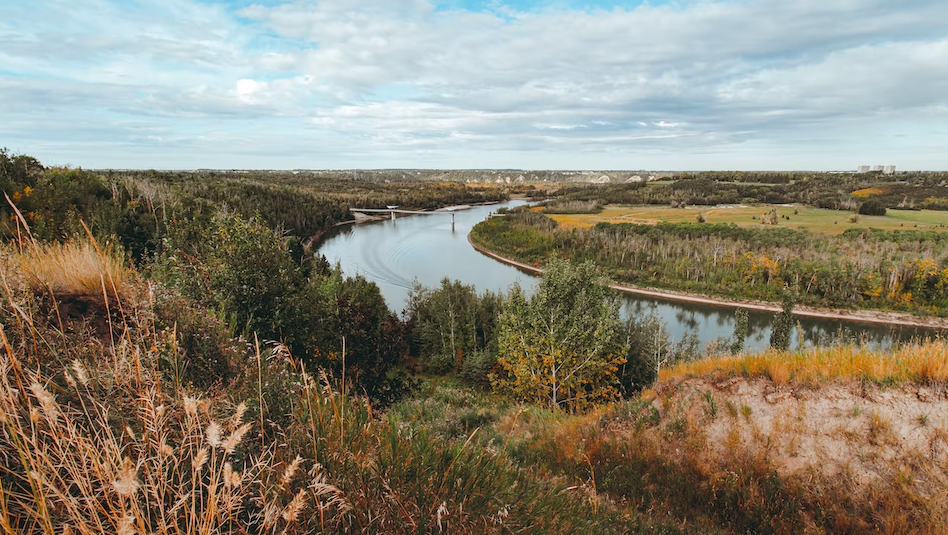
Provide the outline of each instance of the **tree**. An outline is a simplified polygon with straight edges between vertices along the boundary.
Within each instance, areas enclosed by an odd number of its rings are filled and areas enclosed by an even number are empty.
[[[452,281],[446,277],[441,280],[440,286],[434,289],[424,288],[417,282],[410,293],[407,312],[412,340],[417,346],[418,352],[428,367],[437,372],[445,372],[451,369],[460,370],[468,357],[475,350],[487,348],[493,341],[496,322],[501,306],[501,296],[488,291],[479,297],[473,285],[465,285],[456,280]]]
[[[884,216],[887,210],[885,205],[877,200],[873,199],[865,202],[859,207],[858,213],[863,215]]]
[[[792,312],[795,304],[795,297],[788,291],[783,298],[782,311],[775,315],[772,325],[772,330],[770,340],[770,346],[776,349],[785,351],[790,348],[791,335],[795,322],[795,320]]]
[[[639,391],[655,382],[662,367],[668,364],[671,358],[672,345],[666,324],[653,312],[641,318],[630,317],[626,323],[623,333],[625,339],[626,355],[626,362],[619,368],[619,379],[621,387],[626,395]]]
[[[440,287],[435,289],[427,289],[416,283],[409,297],[409,315],[412,326],[412,336],[420,346],[421,354],[434,370],[443,372],[455,367],[455,363],[463,358],[464,353],[477,346],[477,334],[475,325],[477,296],[474,287],[444,277],[441,281]]]
[[[311,315],[320,314],[308,325],[300,325],[296,331],[310,334],[315,339],[310,343],[314,346],[306,360],[311,367],[329,368],[339,379],[344,378],[358,387],[365,390],[373,401],[392,401],[391,397],[401,388],[391,381],[390,372],[401,363],[407,350],[405,326],[388,308],[377,285],[361,276],[345,277],[337,264],[327,276],[314,279],[311,284],[315,289],[314,304]]]
[[[742,308],[738,308],[735,312],[735,325],[730,348],[731,353],[735,355],[739,355],[743,352],[746,338],[749,332],[749,327],[748,323],[749,317],[748,312]]]
[[[501,371],[491,379],[494,387],[524,400],[544,403],[555,409],[566,407],[576,409],[595,401],[612,399],[618,396],[618,366],[625,362],[618,297],[601,273],[590,261],[576,266],[564,260],[554,259],[547,266],[534,295],[528,298],[517,285],[513,288],[499,322],[498,345],[498,362]]]

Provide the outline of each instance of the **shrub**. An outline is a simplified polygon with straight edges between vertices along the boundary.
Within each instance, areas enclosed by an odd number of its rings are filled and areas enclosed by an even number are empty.
[[[163,338],[172,345],[160,353],[164,356],[159,365],[177,385],[192,385],[199,388],[207,388],[216,384],[227,385],[238,373],[241,354],[237,350],[226,325],[209,310],[182,295],[178,291],[158,285],[154,290],[154,311],[158,321],[156,326],[174,337]]]
[[[880,216],[886,215],[886,206],[881,202],[875,199],[864,202],[859,208],[858,213],[863,215]]]
[[[465,356],[459,376],[461,380],[470,385],[476,387],[486,389],[490,387],[490,381],[489,376],[494,370],[497,360],[496,355],[490,351],[481,349],[473,351]]]

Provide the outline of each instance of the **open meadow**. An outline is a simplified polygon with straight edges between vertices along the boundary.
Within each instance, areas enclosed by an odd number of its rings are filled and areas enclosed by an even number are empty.
[[[948,231],[948,212],[931,210],[903,210],[889,209],[886,216],[873,216],[859,215],[856,222],[852,222],[853,212],[819,208],[803,205],[777,205],[760,204],[748,205],[690,206],[683,208],[673,208],[666,206],[642,206],[608,205],[599,214],[552,214],[548,216],[566,228],[589,228],[601,222],[622,223],[695,222],[701,214],[707,223],[734,223],[742,227],[770,228],[775,227],[802,230],[825,234],[839,234],[851,228],[876,228],[886,230],[923,230]],[[777,210],[777,225],[761,224],[762,217],[769,219],[770,211]]]

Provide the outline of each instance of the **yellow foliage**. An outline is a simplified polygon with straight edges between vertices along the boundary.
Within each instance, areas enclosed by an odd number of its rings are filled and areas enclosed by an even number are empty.
[[[876,195],[882,195],[887,193],[887,188],[881,187],[871,187],[863,189],[854,191],[852,195],[857,197],[864,198],[870,197]]]

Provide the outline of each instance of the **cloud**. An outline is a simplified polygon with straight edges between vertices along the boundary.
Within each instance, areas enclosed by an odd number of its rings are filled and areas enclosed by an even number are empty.
[[[109,160],[108,146],[141,147],[141,156],[170,161],[159,151],[170,139],[179,142],[185,162],[206,157],[240,166],[357,166],[368,158],[376,166],[462,166],[474,160],[485,166],[555,167],[704,167],[731,158],[729,167],[852,167],[851,161],[891,149],[902,168],[945,163],[937,150],[948,142],[948,133],[936,126],[948,118],[948,4],[941,0],[808,0],[690,1],[666,5],[574,9],[565,4],[530,11],[496,3],[479,12],[420,0],[323,0],[229,7],[188,0],[126,3],[115,0],[17,3],[0,26],[0,142],[27,151],[52,128],[48,138],[85,141],[75,126],[85,124],[101,143],[96,160]],[[161,132],[142,135],[121,125],[140,123]],[[275,151],[265,157],[247,149],[248,140]],[[904,142],[892,143],[892,132],[906,137]],[[55,143],[41,145],[55,158]]]

